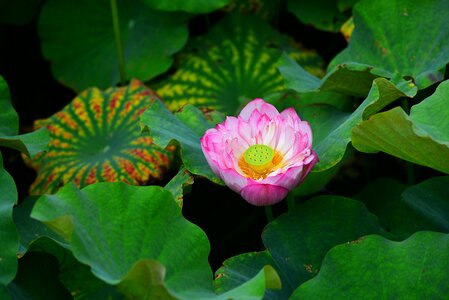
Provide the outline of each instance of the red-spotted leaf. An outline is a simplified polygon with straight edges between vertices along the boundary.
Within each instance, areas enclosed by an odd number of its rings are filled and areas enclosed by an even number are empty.
[[[61,186],[73,180],[78,186],[85,186],[94,182],[109,181],[121,181],[136,185],[146,184],[152,181],[161,179],[170,162],[171,152],[160,148],[153,144],[152,139],[146,134],[141,134],[138,122],[139,115],[157,99],[156,95],[138,81],[134,79],[128,87],[112,88],[104,91],[94,88],[84,91],[62,110],[46,120],[37,122],[38,126],[46,126],[50,133],[51,139],[48,151],[32,163],[37,169],[38,173],[36,181],[31,185],[30,194],[54,193]]]

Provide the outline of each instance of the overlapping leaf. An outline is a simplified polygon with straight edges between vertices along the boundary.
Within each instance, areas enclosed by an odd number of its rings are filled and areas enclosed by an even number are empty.
[[[262,299],[265,289],[272,284],[267,278],[273,278],[274,271],[269,268],[261,271],[248,282],[225,294],[217,296],[213,291],[211,284],[211,272],[208,262],[209,243],[205,234],[200,228],[184,219],[179,208],[170,192],[155,186],[140,187],[119,183],[96,183],[79,191],[74,184],[65,185],[57,194],[42,196],[33,208],[32,217],[44,222],[70,243],[70,249],[77,260],[90,266],[93,274],[108,284],[116,285],[128,298],[141,299],[163,297],[162,299],[218,299],[222,300],[231,298],[250,299]]]
[[[94,86],[105,88],[115,85],[119,80],[119,69],[113,29],[110,1],[90,1],[53,0],[45,2],[39,20],[39,32],[42,42],[42,50],[45,57],[51,61],[54,76],[66,85],[78,91]],[[127,79],[136,78],[143,80],[147,80],[166,71],[172,64],[171,55],[180,50],[186,42],[188,36],[187,23],[188,15],[181,13],[171,13],[154,10],[139,0],[117,0],[120,28]]]
[[[164,173],[169,167],[172,153],[153,144],[151,138],[146,134],[140,134],[138,120],[139,115],[157,99],[154,93],[136,80],[131,82],[129,86],[121,88],[110,88],[104,92],[94,87],[83,92],[62,110],[46,120],[38,122],[39,126],[44,126],[48,128],[51,138],[48,152],[43,155],[33,162],[38,171],[37,179],[30,188],[31,194],[53,193],[61,186],[73,180],[78,186],[82,186],[101,181],[121,181],[138,185],[161,179]]]
[[[355,242],[338,246],[331,249],[324,259],[319,275],[300,286],[290,299],[395,299],[446,299],[449,292],[449,286],[447,282],[449,278],[449,235],[435,232],[419,232],[402,242],[393,242],[379,236],[371,236],[365,237]]]
[[[262,239],[267,249],[263,252],[246,253],[226,260],[223,267],[217,271],[217,278],[215,282],[216,289],[220,292],[225,291],[243,282],[254,275],[262,265],[270,264],[277,270],[282,282],[282,291],[269,291],[264,299],[287,299],[294,290],[302,283],[315,276],[327,251],[335,245],[352,241],[365,235],[380,232],[376,217],[368,212],[366,208],[359,202],[347,198],[331,196],[323,196],[312,199],[297,207],[292,211],[276,219],[268,225],[263,232]]]
[[[279,63],[281,72],[285,78],[288,87],[300,92],[319,90],[331,90],[362,97],[366,96],[373,79],[377,77],[395,78],[402,77],[412,77],[419,89],[424,88],[442,79],[441,69],[449,62],[449,29],[444,25],[449,15],[446,0],[431,0],[418,2],[411,0],[388,0],[374,1],[366,0],[356,4],[353,11],[355,28],[348,47],[334,58],[325,77],[321,80],[311,75],[302,68],[286,57],[282,57]]]
[[[0,152],[0,231],[0,238],[2,245],[0,248],[0,295],[2,295],[2,290],[14,277],[17,270],[17,259],[16,254],[18,247],[18,238],[16,229],[12,219],[12,212],[14,204],[17,202],[17,190],[13,179],[3,167],[3,160]],[[6,290],[3,290],[4,295],[7,294]]]
[[[231,0],[227,6],[223,10],[227,12],[236,11],[240,12],[244,15],[256,15],[263,19],[268,20],[278,17],[279,11],[281,5],[281,1],[263,0]]]
[[[352,6],[357,0],[347,1],[323,0],[289,0],[287,3],[289,12],[290,11],[301,21],[306,24],[310,24],[322,30],[331,31],[338,31],[343,23],[351,16],[349,11]]]
[[[327,170],[337,164],[343,158],[347,145],[351,140],[351,134],[353,127],[360,123],[365,119],[400,97],[412,97],[416,92],[416,87],[412,84],[406,82],[396,85],[383,78],[379,78],[374,81],[369,94],[362,104],[351,114],[342,112],[330,106],[315,106],[305,107],[300,113],[302,117],[310,123],[314,134],[314,149],[317,153],[320,160],[312,170],[316,172]]]
[[[412,107],[410,117],[399,107],[393,109],[376,115],[360,124],[353,129],[352,140],[353,144],[359,151],[372,153],[373,152],[382,151],[395,156],[414,163],[430,167],[449,174],[449,137],[447,129],[449,114],[449,107],[447,104],[447,96],[449,92],[449,81],[446,81],[439,85],[435,93],[420,103]]]
[[[33,156],[46,149],[49,139],[47,130],[41,129],[30,133],[19,135],[19,121],[18,116],[11,103],[10,100],[9,90],[6,82],[0,75],[0,145],[18,150],[29,156]]]
[[[202,151],[200,143],[200,139],[206,130],[214,126],[217,120],[208,120],[202,112],[197,108],[187,104],[180,113],[172,114],[161,102],[157,101],[141,115],[141,123],[150,130],[150,134],[154,139],[154,143],[161,147],[165,147],[174,141],[180,145],[181,149],[181,158],[186,169],[193,174],[203,176],[216,183],[221,183],[221,181],[211,170]]]
[[[250,100],[263,97],[273,93],[285,90],[282,78],[276,68],[276,63],[281,53],[281,49],[287,50],[292,58],[300,62],[310,71],[318,75],[322,72],[320,68],[321,62],[318,56],[313,52],[298,49],[291,45],[291,41],[277,33],[265,22],[254,16],[243,16],[235,12],[222,20],[205,36],[194,39],[190,42],[187,52],[181,56],[177,71],[167,79],[157,84],[155,89],[168,105],[171,110],[175,110],[188,103],[204,107],[210,107],[228,114],[233,114]]]

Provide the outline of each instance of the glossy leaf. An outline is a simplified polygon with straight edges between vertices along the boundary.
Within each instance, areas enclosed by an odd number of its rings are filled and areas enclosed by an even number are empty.
[[[161,179],[164,173],[169,167],[172,153],[156,146],[148,135],[139,133],[138,116],[158,98],[154,93],[138,81],[133,80],[128,87],[118,88],[111,88],[105,91],[94,88],[84,91],[62,110],[46,120],[37,122],[36,126],[45,126],[49,130],[51,137],[48,151],[33,162],[38,171],[37,179],[30,188],[31,194],[54,193],[61,186],[73,180],[78,186],[85,186],[92,183],[102,181],[122,181],[132,184],[139,185]]]
[[[67,300],[72,299],[72,296],[60,281],[58,277],[59,273],[58,263],[55,257],[47,253],[31,252],[19,260],[19,266],[17,275],[14,280],[7,286],[12,299],[42,299]]]
[[[131,186],[123,183],[96,183],[79,191],[74,184],[65,185],[57,194],[42,196],[33,208],[32,217],[44,222],[68,241],[74,256],[81,262],[90,266],[93,274],[108,284],[119,285],[120,290],[128,297],[144,298],[153,295],[169,295],[175,299],[228,299],[237,295],[243,299],[262,299],[265,288],[265,271],[261,271],[249,282],[222,296],[215,296],[211,286],[211,272],[208,262],[209,245],[206,236],[202,230],[184,219],[170,192],[156,186],[142,187]]]
[[[17,190],[13,179],[3,167],[3,160],[0,152],[0,239],[1,243],[0,252],[0,290],[4,288],[15,276],[17,269],[17,258],[16,254],[19,244],[17,232],[12,217],[13,207],[16,203],[18,199]],[[2,293],[6,294],[6,290]]]
[[[290,299],[393,299],[397,298],[406,299],[445,299],[449,293],[449,287],[447,283],[449,276],[447,270],[449,266],[449,235],[432,232],[419,232],[402,242],[393,242],[379,236],[371,236],[365,237],[353,243],[349,243],[335,247],[328,253],[323,261],[319,274],[314,278],[300,286]]]
[[[292,211],[279,217],[268,224],[263,233],[262,238],[267,250],[263,252],[247,253],[229,259],[224,262],[224,266],[217,271],[215,286],[218,291],[224,291],[237,285],[253,275],[263,265],[270,264],[277,270],[282,282],[282,291],[268,291],[265,299],[287,299],[292,292],[302,283],[315,276],[327,251],[335,245],[355,240],[367,234],[380,232],[376,217],[369,213],[361,203],[347,198],[332,196],[322,196],[310,200],[298,206]]]
[[[371,87],[373,80],[379,76],[370,73],[371,67],[362,65],[355,63],[347,63],[336,66],[333,70],[329,72],[321,79],[311,74],[300,65],[284,53],[280,57],[278,64],[278,68],[285,80],[285,84],[288,88],[298,92],[303,93],[322,91],[331,91],[359,97],[366,97]]]
[[[228,114],[234,114],[253,98],[262,98],[276,92],[285,91],[282,77],[276,69],[276,63],[283,48],[292,57],[310,71],[316,74],[322,74],[320,58],[314,52],[303,50],[293,47],[291,41],[274,30],[265,22],[256,16],[244,16],[237,13],[229,15],[213,27],[206,36],[196,38],[190,42],[186,53],[182,53],[177,71],[171,76],[156,85],[155,90],[164,100],[171,110],[175,110],[188,103],[198,106],[212,108]]]
[[[181,147],[181,158],[186,169],[193,174],[203,176],[217,183],[222,182],[211,170],[203,154],[200,143],[200,139],[206,130],[212,126],[202,113],[197,108],[188,105],[184,107],[183,112],[174,115],[160,102],[156,101],[153,105],[142,114],[141,119],[142,124],[150,129],[150,134],[153,138],[155,143],[161,147],[165,147],[175,140]],[[177,117],[180,114],[185,123]]]
[[[435,93],[420,103],[412,107],[411,112],[409,117],[401,108],[398,107],[386,112],[376,115],[354,128],[352,138],[354,146],[360,151],[369,153],[373,152],[382,151],[400,158],[444,172],[449,174],[449,163],[447,159],[449,152],[449,137],[447,133],[447,120],[449,117],[449,109],[446,104],[447,97],[446,96],[449,91],[449,81],[446,81],[439,85]]]
[[[0,145],[18,150],[23,153],[29,156],[34,156],[38,153],[46,149],[49,139],[49,134],[44,128],[31,133],[19,135],[19,121],[18,116],[10,101],[9,89],[5,80],[0,75]]]
[[[148,0],[143,0],[145,3],[154,9],[165,11],[184,11],[192,13],[207,13],[217,9],[221,8],[227,4],[228,4],[230,0],[174,0],[170,1]]]
[[[39,32],[42,42],[42,51],[45,57],[51,61],[53,75],[66,85],[78,91],[94,86],[105,88],[115,85],[119,80],[119,69],[113,29],[110,1],[94,1],[84,0],[75,2],[68,0],[53,0],[45,2],[39,20]],[[173,64],[171,55],[182,49],[188,38],[187,22],[188,16],[182,13],[170,13],[154,10],[139,0],[117,0],[120,28],[127,79],[136,78],[143,80],[147,80],[166,71]]]
[[[344,12],[341,8],[347,9],[351,7],[339,6],[339,1],[331,0],[290,0],[287,2],[288,10],[296,16],[301,21],[306,24],[310,24],[321,30],[332,31],[337,32],[343,23],[350,17],[350,13]]]
[[[404,0],[386,0],[374,1],[367,0],[359,2],[354,8],[353,13],[355,28],[347,49],[334,58],[330,65],[335,66],[342,63],[355,62],[372,67],[371,73],[381,76],[391,78],[399,75],[413,77],[416,84],[421,89],[441,80],[443,75],[439,72],[449,61],[449,28],[445,25],[449,17],[448,4],[446,0],[428,0],[424,1]]]
[[[352,114],[339,112],[330,108],[323,110],[323,106],[312,106],[310,110],[304,109],[304,119],[310,122],[314,135],[314,148],[320,160],[315,166],[313,171],[318,172],[326,170],[334,166],[343,158],[347,145],[351,140],[351,135],[353,127],[360,123],[365,119],[400,97],[412,97],[416,92],[416,87],[405,82],[398,86],[383,78],[380,78],[375,80],[368,96],[363,102]],[[309,113],[312,117],[310,118],[306,117]],[[322,112],[317,114],[317,110]]]

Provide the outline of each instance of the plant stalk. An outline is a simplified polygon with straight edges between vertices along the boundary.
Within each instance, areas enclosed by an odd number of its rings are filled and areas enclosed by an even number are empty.
[[[288,210],[289,212],[293,210],[295,206],[295,202],[293,193],[292,191],[290,192],[289,193],[287,197],[287,202]]]
[[[119,69],[120,82],[121,86],[124,86],[126,81],[126,76],[123,49],[120,31],[120,25],[117,5],[117,1],[115,0],[111,0],[111,9],[113,25],[114,30],[115,44],[116,44],[117,54]]]
[[[265,206],[264,209],[265,207],[265,211],[267,218],[268,222],[269,222],[273,221],[274,217],[273,216],[272,207],[270,206]]]
[[[409,185],[414,185],[415,183],[415,176],[414,167],[413,163],[407,161],[406,163],[406,167],[407,181]],[[409,114],[410,112],[410,106],[408,100],[409,99],[402,99],[401,104],[401,106],[406,113]]]

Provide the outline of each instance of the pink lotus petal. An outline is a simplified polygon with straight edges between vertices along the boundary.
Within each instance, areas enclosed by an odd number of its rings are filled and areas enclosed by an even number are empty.
[[[257,98],[248,103],[242,110],[239,115],[243,120],[248,121],[251,115],[254,110],[258,110],[261,114],[266,114],[271,120],[279,114],[278,110],[272,105],[259,98]]]
[[[251,204],[257,206],[261,206],[272,205],[277,203],[284,199],[287,195],[289,191],[288,189],[278,186],[267,184],[252,184],[244,187],[241,191],[241,196],[247,201]]]
[[[274,106],[265,102],[261,99],[254,99],[244,108],[238,117],[227,117],[225,121],[214,128],[207,130],[201,141],[201,146],[207,161],[215,174],[219,177],[234,191],[240,193],[243,198],[253,205],[270,205],[281,201],[288,193],[292,189],[302,182],[318,160],[316,153],[312,150],[312,132],[308,122],[301,121],[294,109],[286,109],[280,114]],[[250,165],[243,157],[248,148],[255,144],[269,145],[275,152],[276,160],[268,160],[268,165]]]
[[[234,191],[238,193],[240,193],[243,188],[248,185],[248,179],[241,175],[233,169],[224,169],[220,170],[220,175],[219,177],[224,181],[226,185]]]

